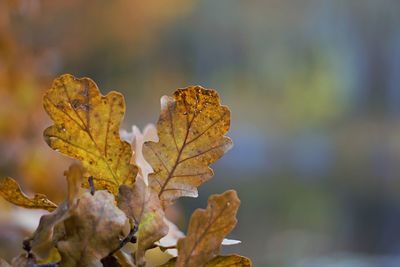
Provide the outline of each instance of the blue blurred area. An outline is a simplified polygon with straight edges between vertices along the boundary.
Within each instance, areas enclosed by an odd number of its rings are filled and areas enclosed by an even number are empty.
[[[103,1],[90,3],[74,1],[60,9],[44,0],[36,9],[37,15],[32,17],[16,16],[15,30],[24,45],[37,49],[47,47],[55,54],[47,69],[53,76],[65,72],[92,77],[104,91],[115,89],[125,93],[128,109],[124,127],[129,128],[132,123],[140,126],[157,121],[160,95],[171,94],[175,89],[194,84],[217,89],[224,103],[232,109],[232,125],[230,134],[235,144],[234,148],[214,166],[215,178],[200,188],[200,199],[185,199],[180,203],[185,209],[186,222],[191,211],[200,205],[204,206],[208,195],[232,188],[238,191],[242,201],[238,225],[232,236],[244,242],[231,250],[252,257],[255,266],[294,267],[332,266],[339,267],[400,266],[400,63],[400,2],[395,0],[298,0],[260,0],[250,1],[228,0],[176,1],[168,6],[152,1],[148,5],[133,1],[130,5],[117,0],[114,4]],[[143,11],[150,19],[141,20]],[[128,10],[122,16],[118,10]]]

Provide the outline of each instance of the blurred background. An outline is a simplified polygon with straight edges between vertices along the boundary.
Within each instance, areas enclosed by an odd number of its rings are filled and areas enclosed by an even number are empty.
[[[129,130],[133,123],[142,128],[148,123],[157,121],[160,108],[159,100],[162,95],[169,95],[177,88],[197,84],[218,90],[224,104],[232,109],[232,125],[230,134],[235,144],[234,148],[214,166],[215,177],[201,187],[199,199],[183,199],[177,204],[179,226],[185,230],[191,212],[198,207],[205,207],[208,195],[233,188],[237,190],[242,201],[238,225],[230,237],[242,240],[242,244],[223,251],[227,253],[234,251],[252,258],[254,266],[289,267],[400,267],[400,2],[396,0],[295,0],[236,0],[104,1],[0,0],[0,176],[10,176],[19,180],[26,191],[43,193],[56,202],[63,201],[65,188],[63,172],[71,161],[47,148],[41,133],[51,123],[42,108],[42,92],[49,88],[53,79],[63,73],[90,77],[96,81],[103,93],[116,89],[125,95],[127,104],[124,128]],[[37,223],[36,217],[0,201],[0,256],[9,259],[19,254],[22,240]]]

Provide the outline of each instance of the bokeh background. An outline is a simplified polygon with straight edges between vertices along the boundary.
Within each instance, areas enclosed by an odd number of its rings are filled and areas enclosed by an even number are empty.
[[[42,108],[41,97],[54,78],[63,73],[92,77],[104,93],[115,89],[125,94],[127,105],[124,128],[129,129],[133,123],[142,128],[158,118],[160,97],[182,87],[195,84],[217,89],[223,102],[232,109],[232,125],[230,133],[236,146],[214,166],[216,176],[200,188],[199,199],[184,199],[178,203],[178,223],[184,230],[191,212],[197,207],[205,207],[208,195],[235,188],[242,200],[238,226],[230,237],[242,240],[243,244],[224,250],[238,252],[252,258],[255,266],[288,267],[400,267],[400,2],[396,0],[295,0],[236,0],[104,1],[0,0],[0,176],[12,176],[19,180],[26,191],[45,193],[56,202],[62,201],[65,188],[63,173],[70,161],[49,149],[42,139],[42,131],[50,123]],[[23,238],[37,222],[31,213],[27,214],[0,201],[0,257],[10,258],[17,255]]]

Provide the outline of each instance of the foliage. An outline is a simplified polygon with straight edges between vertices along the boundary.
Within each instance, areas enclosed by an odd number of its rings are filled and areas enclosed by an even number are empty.
[[[224,154],[232,145],[231,140],[225,136],[230,124],[229,108],[221,105],[218,95],[215,91],[196,86],[177,90],[172,97],[162,97],[162,108],[156,131],[148,130],[143,135],[138,131],[132,133],[132,145],[122,139],[119,130],[125,111],[125,104],[122,94],[112,92],[103,97],[93,81],[87,78],[78,79],[70,75],[63,75],[54,81],[53,86],[44,94],[44,108],[54,123],[44,131],[44,138],[51,148],[80,162],[72,164],[65,174],[69,188],[66,200],[57,206],[43,195],[36,194],[32,199],[23,194],[17,182],[11,178],[0,179],[0,195],[14,204],[28,208],[44,209],[52,213],[43,215],[35,232],[24,241],[24,253],[12,261],[12,266],[146,266],[146,250],[157,248],[176,256],[162,266],[251,266],[250,259],[237,255],[219,256],[221,244],[238,243],[224,239],[236,225],[236,215],[240,202],[235,191],[231,190],[219,195],[214,195],[209,198],[207,209],[198,209],[192,214],[186,238],[166,217],[165,209],[180,197],[197,197],[197,187],[214,175],[209,166]],[[9,266],[6,262],[0,260],[1,266]],[[172,245],[164,246],[166,238]],[[174,255],[174,248],[178,253]]]

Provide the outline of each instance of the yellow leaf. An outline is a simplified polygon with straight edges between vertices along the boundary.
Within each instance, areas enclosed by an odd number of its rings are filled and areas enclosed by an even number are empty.
[[[132,188],[125,185],[122,185],[119,190],[119,194],[118,205],[120,209],[124,211],[127,216],[133,219],[136,225],[138,225],[137,240],[137,249],[135,253],[136,265],[140,267],[145,266],[145,252],[153,246],[154,242],[159,240],[168,233],[168,227],[164,220],[165,216],[163,209],[162,209],[160,201],[156,193],[148,187],[142,179],[138,177],[136,180],[135,184]]]
[[[230,190],[220,195],[212,195],[209,199],[207,209],[197,209],[192,215],[189,224],[187,236],[178,241],[178,256],[176,264],[177,267],[195,267],[202,266],[219,254],[221,244],[225,236],[230,233],[237,223],[236,214],[240,204],[240,202],[235,191]]]
[[[96,84],[89,78],[78,79],[67,74],[55,79],[52,86],[44,95],[44,108],[55,124],[45,130],[44,137],[49,146],[55,150],[81,161],[89,175],[93,176],[96,189],[107,189],[117,195],[119,184],[133,184],[137,173],[137,167],[130,163],[132,155],[131,146],[126,142],[121,140],[119,134],[119,128],[125,112],[125,105],[123,96],[116,92],[111,92],[105,96],[101,94]]]
[[[157,125],[159,142],[145,142],[143,149],[144,157],[150,164],[155,172],[149,176],[150,186],[157,192],[160,198],[165,203],[170,203],[181,196],[198,197],[197,187],[209,179],[214,174],[209,166],[223,155],[232,145],[232,140],[225,136],[230,126],[230,110],[225,106],[221,106],[218,94],[213,90],[206,89],[199,86],[194,86],[183,89],[179,89],[175,92],[173,97],[164,96],[161,100],[161,113]]]
[[[35,194],[33,198],[30,198],[23,193],[18,183],[13,179],[9,177],[5,177],[0,179],[0,194],[3,198],[12,203],[18,206],[34,209],[43,209],[48,211],[52,211],[56,209],[57,205],[50,201],[45,195],[41,194]]]

